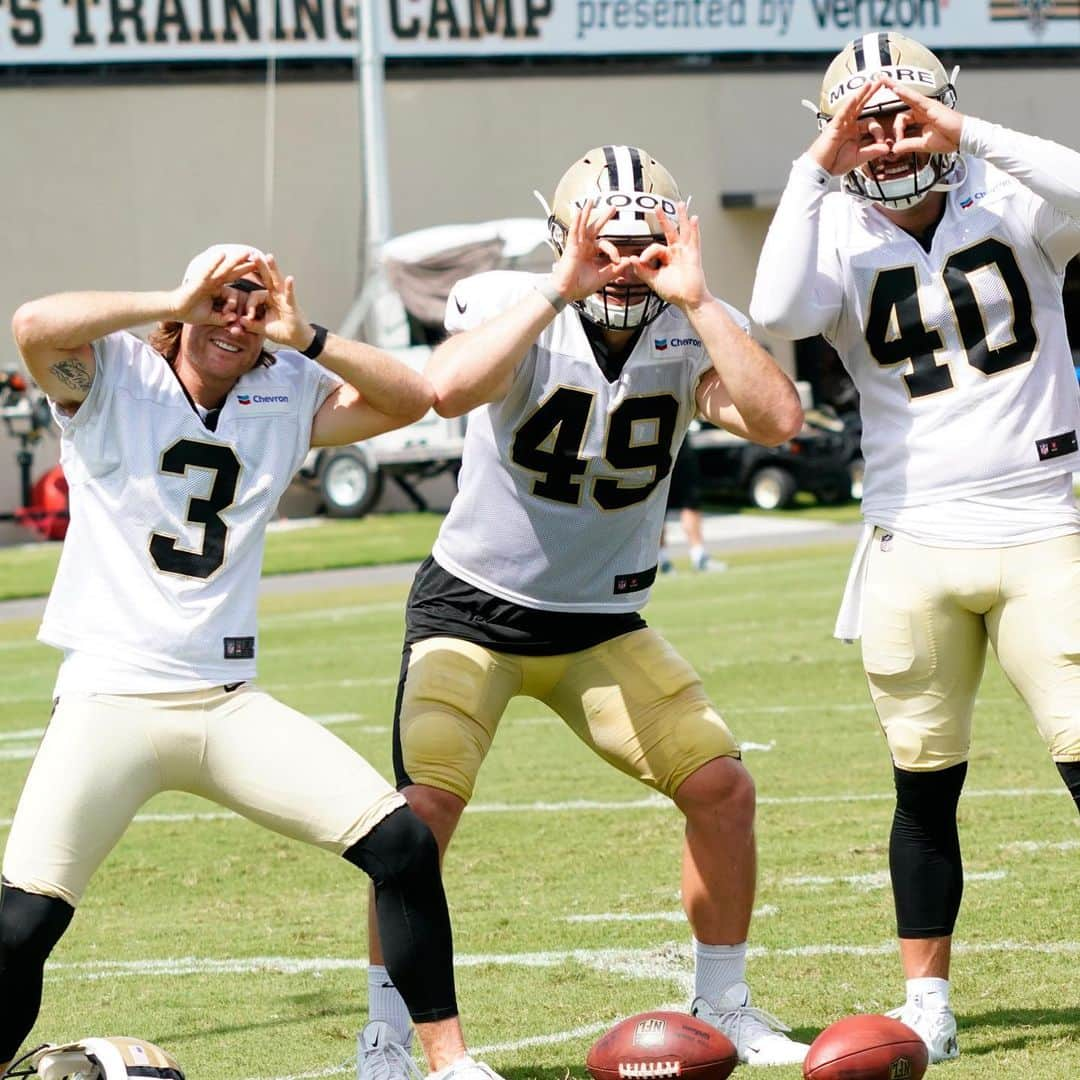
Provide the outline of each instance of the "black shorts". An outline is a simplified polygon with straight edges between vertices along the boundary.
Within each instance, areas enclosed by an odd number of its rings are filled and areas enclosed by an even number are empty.
[[[673,465],[667,505],[668,510],[695,509],[700,509],[701,491],[701,474],[698,453],[690,444],[688,437],[682,445]]]

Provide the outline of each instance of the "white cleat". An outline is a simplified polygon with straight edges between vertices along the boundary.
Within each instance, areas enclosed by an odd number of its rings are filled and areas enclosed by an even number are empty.
[[[398,1035],[390,1025],[383,1021],[370,1021],[359,1034],[357,1040],[357,1080],[423,1080],[423,1075],[405,1045],[398,1041]]]
[[[485,1063],[474,1061],[470,1056],[465,1056],[438,1072],[429,1074],[427,1080],[504,1080]]]
[[[936,1008],[924,1008],[920,1000],[916,999],[885,1014],[899,1020],[916,1032],[927,1046],[931,1064],[954,1059],[959,1056],[956,1019],[951,1009],[947,1006]]]
[[[745,983],[739,982],[730,987],[715,1005],[700,996],[691,1005],[691,1015],[706,1022],[728,1037],[736,1047],[739,1061],[754,1066],[766,1066],[802,1064],[810,1046],[790,1039],[786,1034],[790,1029],[769,1013],[751,1006],[749,989]]]

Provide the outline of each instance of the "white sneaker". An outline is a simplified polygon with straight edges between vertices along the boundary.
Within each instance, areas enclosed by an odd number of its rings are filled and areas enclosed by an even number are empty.
[[[465,1056],[438,1072],[429,1074],[427,1080],[504,1080],[485,1063],[474,1061],[470,1056]]]
[[[889,1017],[897,1019],[915,1031],[925,1043],[929,1052],[929,1060],[930,1064],[958,1058],[959,1054],[956,1019],[951,1009],[947,1006],[931,1009],[923,1008],[920,999],[916,999],[886,1013]]]
[[[368,1023],[357,1037],[357,1080],[422,1080],[423,1075],[414,1061],[410,1052],[398,1039],[397,1033],[386,1022],[374,1020]]]
[[[694,1000],[690,1008],[691,1015],[705,1021],[726,1035],[736,1047],[740,1061],[746,1064],[764,1066],[802,1064],[810,1045],[796,1042],[783,1034],[791,1030],[776,1018],[763,1010],[751,1007],[749,989],[745,983],[739,982],[730,987],[716,1005],[700,997]]]
[[[696,571],[701,572],[714,573],[726,571],[728,567],[726,562],[712,560],[708,554],[703,554],[692,561],[692,568]]]

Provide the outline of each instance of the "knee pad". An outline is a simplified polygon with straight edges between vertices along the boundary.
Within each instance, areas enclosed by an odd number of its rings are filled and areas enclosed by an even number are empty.
[[[1065,783],[1077,806],[1080,810],[1080,762],[1055,762],[1057,770]]]
[[[437,843],[429,827],[408,806],[402,806],[390,813],[363,837],[342,854],[345,859],[368,874],[377,889],[390,884],[423,887],[432,880],[440,881],[439,856]]]
[[[896,910],[898,934],[901,938],[932,938],[952,935],[963,892],[963,869],[956,819],[957,806],[967,770],[967,763],[935,772],[911,772],[893,768],[897,799],[890,838],[890,866]]]
[[[438,847],[430,828],[408,807],[397,808],[343,854],[346,859],[369,874],[374,884],[376,918],[386,969],[402,996],[414,1022],[429,1022],[457,1016],[450,921],[440,873]]]
[[[0,888],[0,983],[4,988],[3,1006],[0,1010],[0,1062],[11,1060],[36,1020],[40,1006],[43,970],[46,959],[67,928],[74,914],[74,908],[59,898],[28,893],[4,883]]]
[[[0,889],[0,965],[5,966],[19,961],[43,963],[67,928],[74,914],[74,909],[67,902],[54,897],[29,893],[4,883]]]

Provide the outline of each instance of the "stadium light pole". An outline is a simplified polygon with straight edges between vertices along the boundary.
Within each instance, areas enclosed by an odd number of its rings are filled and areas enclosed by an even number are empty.
[[[375,8],[379,0],[358,0],[359,17],[356,62],[360,92],[359,115],[362,131],[363,218],[364,240],[359,291],[340,325],[339,334],[351,338],[359,335],[368,319],[378,288],[381,248],[391,237],[391,226],[384,97],[385,66],[381,46],[380,20]]]
[[[391,236],[391,216],[388,173],[384,94],[385,66],[381,45],[381,18],[376,9],[379,0],[360,0],[360,71],[364,192],[365,244],[364,272],[365,278],[376,269],[381,248]]]

